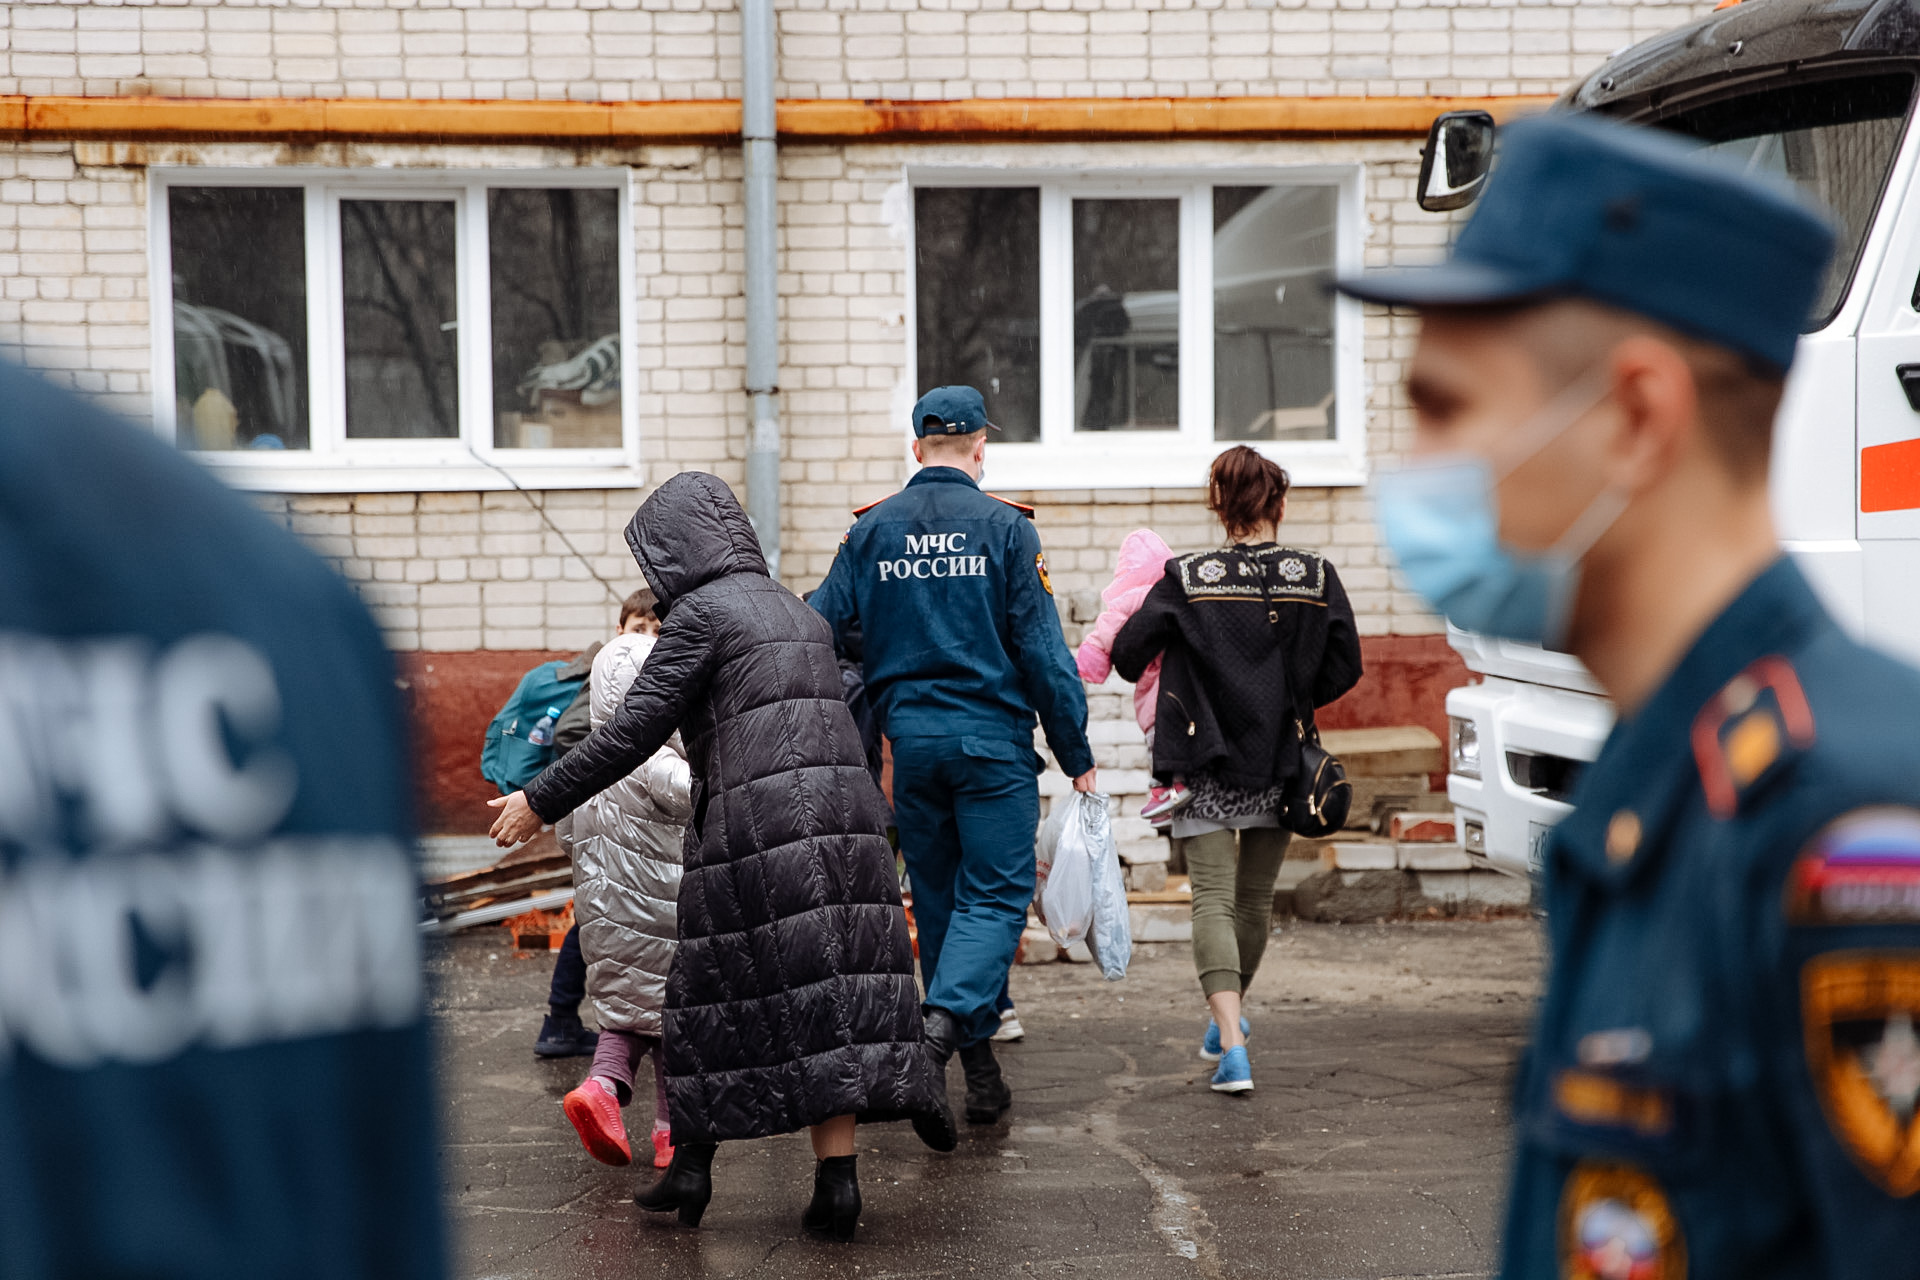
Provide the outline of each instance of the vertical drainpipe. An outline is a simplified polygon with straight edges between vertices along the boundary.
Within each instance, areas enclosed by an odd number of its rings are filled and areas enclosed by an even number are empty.
[[[780,430],[776,398],[779,361],[777,318],[777,155],[775,99],[776,57],[774,0],[742,0],[744,198],[745,202],[746,387],[750,400],[746,470],[747,509],[774,578],[779,580],[781,555]]]

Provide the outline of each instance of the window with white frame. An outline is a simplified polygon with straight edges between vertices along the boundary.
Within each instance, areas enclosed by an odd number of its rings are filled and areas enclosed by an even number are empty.
[[[917,389],[958,382],[980,388],[997,427],[989,463],[996,485],[1019,488],[1179,485],[1195,484],[1213,454],[1233,443],[1251,443],[1290,467],[1302,483],[1352,484],[1364,478],[1359,308],[1329,292],[1331,277],[1359,262],[1360,190],[1357,166],[1246,172],[1137,176],[914,173],[912,359]]]
[[[413,486],[422,472],[480,466],[593,469],[630,463],[634,455],[633,398],[625,393],[630,255],[623,174],[450,175],[231,173],[172,170],[156,174],[153,203],[156,315],[172,318],[155,333],[156,420],[182,447],[261,484],[300,488],[319,475],[357,486],[379,471]]]

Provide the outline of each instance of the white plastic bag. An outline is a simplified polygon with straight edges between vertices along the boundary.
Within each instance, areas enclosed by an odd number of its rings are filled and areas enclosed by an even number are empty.
[[[1093,918],[1093,859],[1085,838],[1082,811],[1083,793],[1071,792],[1054,802],[1051,813],[1042,827],[1036,847],[1036,909],[1054,941],[1063,949],[1085,940]]]
[[[1108,799],[1103,793],[1090,793],[1082,798],[1094,802],[1082,805],[1083,819],[1087,828],[1087,843],[1093,853],[1093,912],[1091,926],[1087,939],[1091,953],[1107,981],[1118,981],[1124,978],[1131,957],[1132,943],[1124,877],[1112,835]]]
[[[1036,849],[1037,892],[1035,905],[1053,940],[1063,948],[1085,941],[1108,981],[1123,978],[1132,953],[1123,877],[1111,831],[1108,797],[1101,793],[1071,792],[1057,800],[1039,834]]]

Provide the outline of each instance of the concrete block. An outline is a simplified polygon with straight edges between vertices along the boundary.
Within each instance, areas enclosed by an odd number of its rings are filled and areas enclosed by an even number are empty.
[[[1527,880],[1495,871],[1477,870],[1472,873],[1468,886],[1469,900],[1486,906],[1523,907],[1532,902],[1532,886]]]
[[[1420,896],[1431,902],[1446,904],[1465,904],[1470,898],[1469,885],[1473,872],[1450,870],[1434,870],[1417,873],[1415,878]]]
[[[1060,955],[1059,948],[1044,927],[1030,926],[1023,931],[1017,947],[1015,963],[1026,964],[1051,963],[1057,961]]]
[[[1403,913],[1419,897],[1419,887],[1412,874],[1396,870],[1375,870],[1352,872],[1329,869],[1308,876],[1295,887],[1293,897],[1295,910],[1302,918],[1322,922],[1362,922],[1392,917]]]
[[[1346,871],[1394,870],[1397,866],[1396,850],[1393,845],[1386,843],[1341,841],[1329,844],[1323,853],[1322,864],[1324,869]]]
[[[1427,775],[1401,775],[1377,777],[1356,777],[1349,775],[1353,798],[1346,826],[1350,829],[1365,829],[1376,821],[1375,815],[1383,805],[1396,809],[1413,809],[1419,807],[1421,797],[1430,793]]]
[[[1397,846],[1398,861],[1401,868],[1418,872],[1454,872],[1472,870],[1472,861],[1458,844],[1437,845],[1433,844],[1404,844]]]
[[[1125,873],[1125,881],[1128,891],[1151,892],[1159,892],[1165,889],[1167,881],[1167,864],[1163,861],[1134,864],[1127,866]]]
[[[1446,765],[1444,749],[1436,734],[1421,726],[1399,726],[1386,728],[1323,730],[1320,737],[1326,749],[1340,757],[1350,777],[1376,777],[1444,772]]]
[[[1134,942],[1186,942],[1192,939],[1191,907],[1171,904],[1129,904],[1130,931]]]

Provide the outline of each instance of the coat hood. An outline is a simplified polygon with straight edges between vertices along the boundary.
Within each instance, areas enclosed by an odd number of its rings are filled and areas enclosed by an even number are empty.
[[[1172,550],[1159,535],[1150,529],[1139,529],[1128,534],[1121,544],[1115,576],[1111,584],[1102,593],[1103,604],[1111,605],[1117,598],[1131,590],[1152,587],[1164,574],[1166,561],[1172,557]]]
[[[736,574],[768,575],[767,565],[750,522],[728,486],[711,473],[692,471],[671,476],[643,502],[626,528],[626,540],[645,578],[657,597],[655,613],[662,617],[677,599],[718,578]]]

